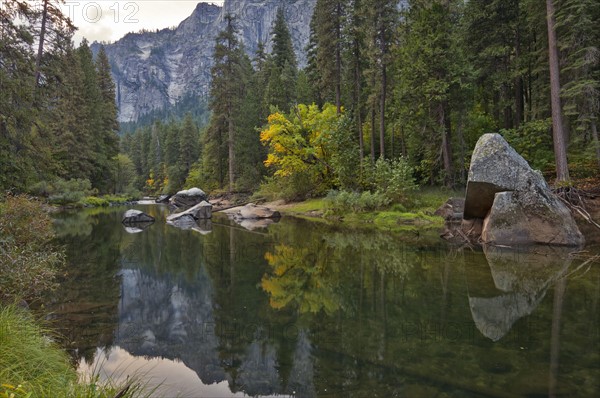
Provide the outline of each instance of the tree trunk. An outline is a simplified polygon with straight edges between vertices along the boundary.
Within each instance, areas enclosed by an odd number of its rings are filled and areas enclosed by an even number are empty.
[[[360,59],[359,44],[356,40],[354,44],[355,54],[354,83],[354,109],[356,120],[358,133],[359,145],[359,154],[361,169],[362,171],[362,165],[364,157],[364,142],[362,125],[361,104],[361,94],[360,85],[361,81],[360,64]]]
[[[555,29],[555,10],[553,0],[546,0],[549,55],[549,62],[551,93],[552,125],[557,177],[557,183],[569,181],[569,173],[567,159],[567,150],[563,126],[560,92],[559,62],[558,57],[557,41]]]
[[[387,73],[386,66],[382,64],[382,72],[380,100],[379,128],[380,142],[380,157],[385,158],[385,110],[387,90],[386,88],[387,84]]]
[[[47,21],[48,17],[48,4],[49,0],[44,0],[43,5],[42,19],[40,31],[40,36],[39,40],[38,51],[36,57],[35,82],[36,86],[39,86],[41,75],[41,62],[43,53]]]
[[[438,106],[438,120],[439,126],[442,132],[442,155],[444,167],[444,170],[446,174],[445,178],[445,182],[446,186],[451,187],[453,184],[452,177],[453,173],[452,168],[452,156],[450,138],[450,132],[448,127],[448,123],[449,119],[447,119],[445,109],[444,102],[440,102]]]
[[[335,90],[337,111],[338,115],[341,114],[341,76],[342,72],[341,61],[341,31],[342,17],[341,0],[338,0],[336,6],[336,46],[336,85]]]
[[[597,129],[596,120],[592,118],[591,123],[591,130],[593,142],[595,146],[596,155],[599,169],[600,169],[600,142]]]
[[[380,41],[379,39],[380,49],[381,75],[380,109],[380,121],[379,125],[380,135],[380,157],[385,158],[385,114],[387,90],[387,68],[386,64],[387,44],[385,33],[383,10],[379,12],[380,26]]]
[[[523,83],[523,79],[521,75],[520,75],[515,78],[514,86],[515,90],[515,100],[514,127],[518,129],[523,120],[524,108],[524,102]],[[517,29],[515,39],[515,57],[518,62],[521,55],[520,46],[520,28],[517,23]]]
[[[371,134],[370,141],[371,161],[374,165],[375,161],[375,125],[376,127],[375,118],[375,110],[373,106],[371,108]]]
[[[234,131],[233,116],[231,100],[228,103],[228,155],[229,187],[228,192],[232,194],[235,180],[234,173]]]

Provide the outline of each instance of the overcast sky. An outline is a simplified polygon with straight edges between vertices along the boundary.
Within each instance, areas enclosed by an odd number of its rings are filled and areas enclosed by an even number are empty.
[[[74,40],[76,44],[80,43],[82,37],[86,37],[90,42],[96,41],[116,41],[129,32],[136,32],[142,29],[148,29],[153,30],[176,26],[192,13],[198,3],[203,2],[213,3],[221,5],[224,1],[178,0],[167,1],[163,0],[66,0],[62,11],[70,17],[75,25],[79,28],[75,35]]]

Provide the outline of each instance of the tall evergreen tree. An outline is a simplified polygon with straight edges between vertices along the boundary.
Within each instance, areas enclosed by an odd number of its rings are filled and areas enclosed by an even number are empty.
[[[399,88],[401,98],[397,101],[405,109],[404,120],[411,130],[409,146],[413,157],[421,162],[423,177],[432,181],[443,175],[445,185],[453,186],[454,174],[451,133],[452,125],[451,92],[461,79],[460,70],[460,50],[457,46],[455,27],[459,24],[461,1],[427,0],[411,1],[405,22],[405,33],[402,37],[402,43],[398,48]],[[444,173],[439,173],[440,168]]]
[[[391,60],[389,52],[393,41],[397,18],[397,2],[393,0],[366,0],[363,8],[366,13],[366,21],[369,67],[366,73],[372,90],[369,101],[371,113],[371,155],[374,160],[375,131],[377,127],[376,114],[379,114],[378,124],[379,140],[379,157],[385,157],[386,106],[388,86],[388,70]]]
[[[317,82],[319,90],[325,101],[334,101],[337,107],[339,113],[341,113],[342,99],[341,100],[342,72],[342,35],[345,10],[347,1],[339,0],[317,0],[311,22],[311,34],[315,37],[311,38],[316,48],[316,66],[318,70],[319,78]]]
[[[556,28],[555,9],[553,0],[546,0],[549,54],[550,83],[551,95],[552,123],[553,138],[557,177],[558,182],[565,182],[570,180],[567,159],[567,144],[565,139],[561,100],[560,95],[560,76],[558,50],[558,46],[556,34]]]
[[[236,115],[240,107],[240,102],[243,97],[244,76],[242,62],[244,55],[243,50],[238,40],[234,17],[227,14],[226,19],[226,29],[217,35],[214,53],[214,65],[211,71],[212,78],[211,85],[211,100],[210,107],[212,114],[210,123],[205,135],[203,157],[204,168],[208,180],[216,183],[218,187],[223,188],[225,184],[224,177],[228,174],[228,181],[227,188],[229,192],[234,192],[236,177],[235,173],[236,167],[235,155],[236,125]],[[227,159],[227,167],[225,170],[222,160]]]
[[[265,102],[278,108],[283,111],[287,111],[296,100],[297,62],[290,33],[286,22],[283,8],[279,8],[273,26],[271,34],[272,45],[271,62],[269,68],[269,81],[265,95],[266,97]]]

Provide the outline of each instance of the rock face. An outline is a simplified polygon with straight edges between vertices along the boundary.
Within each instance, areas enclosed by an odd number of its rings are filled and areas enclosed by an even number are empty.
[[[208,199],[208,198],[205,192],[198,188],[192,188],[190,189],[181,191],[171,197],[170,202],[173,205],[179,208],[185,208],[185,209],[193,207]]]
[[[479,140],[473,154],[468,178],[464,211],[464,217],[468,224],[471,220],[484,219],[481,240],[485,243],[505,245],[549,244],[554,245],[577,246],[584,244],[584,240],[569,210],[550,190],[541,173],[534,171],[524,159],[498,134],[485,134]]]
[[[305,49],[308,43],[310,21],[316,0],[225,0],[222,6],[200,2],[192,14],[175,28],[137,33],[130,33],[115,43],[104,45],[109,58],[116,87],[116,99],[119,110],[119,122],[137,121],[140,117],[153,111],[168,108],[184,100],[192,98],[205,98],[209,95],[210,72],[213,63],[212,59],[216,35],[225,27],[225,15],[230,14],[236,17],[236,24],[240,33],[240,39],[249,55],[253,57],[260,42],[265,43],[267,51],[271,51],[270,33],[278,8],[283,7],[297,57],[301,68],[306,64]],[[91,47],[94,54],[99,50],[100,44],[94,42]]]
[[[122,223],[126,225],[130,225],[148,223],[152,223],[156,220],[153,217],[143,212],[138,210],[130,209],[123,216]]]

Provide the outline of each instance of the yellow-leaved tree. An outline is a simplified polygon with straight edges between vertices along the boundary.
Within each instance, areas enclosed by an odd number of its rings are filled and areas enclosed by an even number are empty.
[[[268,124],[261,133],[260,139],[263,144],[269,147],[269,153],[264,165],[274,170],[274,179],[283,185],[292,189],[300,196],[322,194],[333,186],[335,178],[334,171],[331,165],[331,158],[335,150],[334,135],[339,126],[341,118],[335,105],[325,104],[322,110],[316,105],[308,105],[300,104],[293,108],[289,116],[278,112],[271,114],[268,118]]]

